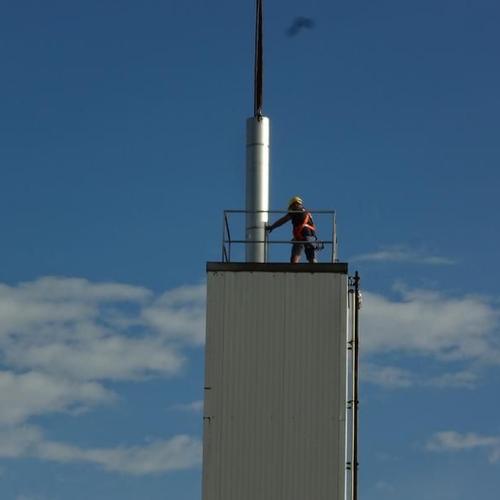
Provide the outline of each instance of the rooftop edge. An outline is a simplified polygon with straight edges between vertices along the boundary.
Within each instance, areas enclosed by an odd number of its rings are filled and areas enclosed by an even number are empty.
[[[288,263],[263,263],[241,262],[207,262],[206,267],[206,272],[261,272],[306,273],[327,273],[348,274],[348,263],[300,263],[296,264]]]

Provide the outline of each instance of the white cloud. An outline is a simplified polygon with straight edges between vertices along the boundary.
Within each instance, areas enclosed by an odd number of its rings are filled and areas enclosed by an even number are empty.
[[[375,252],[357,255],[352,257],[349,261],[356,262],[395,262],[412,263],[432,265],[451,265],[456,264],[455,260],[449,258],[427,254],[423,249],[413,249],[403,246],[393,246],[391,247],[383,248]]]
[[[379,294],[365,292],[361,320],[362,350],[368,354],[396,351],[430,356],[443,360],[477,360],[485,362],[498,363],[500,359],[500,348],[498,338],[500,312],[488,298],[476,296],[451,297],[437,291],[399,289],[401,300],[391,300]]]
[[[500,436],[486,436],[474,433],[460,433],[453,431],[442,431],[435,434],[426,442],[425,449],[432,452],[459,452],[476,449],[486,449],[489,453],[489,458],[491,462],[498,462],[500,459]]]
[[[205,315],[206,289],[205,285],[199,285],[195,286],[184,286],[165,293],[142,311],[142,317],[147,324],[158,332],[164,337],[171,339],[182,338],[198,345],[204,343],[205,333]]]
[[[188,403],[182,403],[176,404],[171,407],[174,410],[182,411],[187,412],[199,413],[203,411],[203,408],[204,404],[203,400],[198,400]]]
[[[380,480],[375,483],[375,489],[379,491],[387,493],[391,493],[395,491],[396,490],[393,484],[389,482],[382,480]]]
[[[396,366],[389,366],[368,362],[361,364],[361,380],[365,383],[382,387],[386,389],[404,389],[414,387],[430,387],[438,389],[471,389],[475,388],[478,380],[478,375],[470,371],[460,371],[443,373],[437,376],[429,376],[421,372],[416,373],[406,369]]]
[[[201,444],[198,439],[185,435],[179,435],[167,440],[156,441],[143,446],[108,448],[83,449],[69,445],[51,442],[42,442],[37,444],[36,453],[37,458],[65,463],[76,462],[86,462],[100,466],[106,470],[127,473],[134,475],[142,475],[160,473],[191,468],[198,465],[201,460]]]
[[[0,297],[5,293],[8,297],[14,295],[26,300],[60,302],[65,303],[69,301],[86,302],[133,301],[131,302],[143,301],[150,297],[152,292],[145,288],[126,284],[116,283],[94,283],[82,278],[58,277],[49,276],[43,277],[31,282],[25,282],[21,283],[16,287],[10,287],[6,285],[0,285]]]
[[[201,462],[201,444],[198,439],[185,435],[179,435],[167,440],[157,440],[142,446],[123,446],[112,448],[83,448],[59,442],[51,441],[45,439],[40,429],[32,426],[23,427],[0,430],[0,458],[35,458],[62,463],[84,462],[98,466],[106,470],[136,475],[156,474],[195,467]]]
[[[0,408],[0,424],[20,422],[33,416],[53,411],[64,411],[105,403],[113,399],[114,395],[104,387],[107,381],[138,380],[154,376],[171,376],[180,373],[185,365],[184,346],[203,343],[204,334],[205,286],[185,286],[158,296],[146,288],[117,283],[92,283],[85,279],[56,277],[47,277],[13,286],[0,284],[0,352],[4,370],[0,375],[3,400],[8,396],[10,403]]]
[[[476,387],[479,378],[477,374],[470,371],[465,370],[452,373],[445,373],[435,377],[433,377],[427,381],[427,385],[438,388],[449,388],[472,389]]]
[[[415,383],[414,375],[410,372],[401,368],[392,366],[381,366],[370,363],[361,364],[361,378],[363,382],[381,386],[387,388],[395,389],[396,388],[407,388],[413,386]]]
[[[23,374],[15,374],[11,372],[0,372],[0,391],[2,402],[0,406],[0,425],[8,425],[20,423],[32,416],[67,410],[80,410],[92,405],[107,403],[114,400],[115,395],[97,383],[89,382],[78,382],[41,373],[31,372]]]
[[[172,376],[181,373],[186,363],[184,347],[202,344],[204,335],[205,286],[180,287],[158,296],[145,288],[116,283],[92,283],[82,278],[47,277],[14,286],[0,284],[0,391],[2,398],[0,409],[0,458],[28,457],[61,462],[84,462],[96,464],[107,470],[136,474],[146,474],[191,467],[200,462],[200,444],[198,439],[181,435],[168,440],[159,440],[144,446],[82,449],[69,444],[44,439],[42,431],[28,424],[31,418],[56,412],[78,413],[96,405],[108,404],[119,396],[105,386],[112,380],[141,380],[156,376]]]
[[[395,289],[400,298],[390,299],[382,295],[365,291],[361,319],[361,350],[364,360],[361,364],[362,382],[390,389],[407,389],[415,387],[441,389],[474,389],[479,381],[478,371],[481,367],[500,364],[500,312],[496,302],[485,297],[468,295],[454,296],[441,292],[417,289],[410,290],[398,285]],[[403,364],[406,356],[417,358],[429,358],[439,362],[442,371],[412,371]],[[401,364],[387,365],[382,361],[388,353],[392,360],[397,354]],[[444,369],[448,362],[454,367],[454,371]]]
[[[142,287],[111,283],[95,284],[83,279],[54,277],[48,277],[15,286],[0,285],[0,348],[6,367],[18,371],[33,371],[83,381],[138,379],[151,376],[169,376],[177,374],[183,369],[186,360],[182,352],[182,345],[203,343],[204,334],[204,286],[181,287],[157,297],[150,291]]]
[[[23,427],[13,428],[9,427],[5,428],[0,428],[0,458],[18,458],[32,456],[34,446],[43,439],[41,431],[38,428],[30,426],[25,426]]]
[[[49,325],[56,326],[83,320],[91,321],[96,319],[103,312],[98,308],[114,303],[142,303],[151,296],[151,292],[141,287],[111,283],[93,284],[84,279],[55,277],[45,277],[31,282],[21,283],[16,287],[0,284],[0,337],[14,334],[31,334],[33,330]]]
[[[95,337],[91,336],[75,335],[73,342],[69,339],[54,340],[48,339],[41,343],[19,342],[9,346],[6,357],[10,364],[18,368],[32,368],[56,375],[66,376],[79,380],[118,380],[137,379],[150,375],[172,375],[178,373],[184,364],[185,360],[176,347],[169,345],[155,337],[148,337],[140,339],[129,338],[118,334],[108,335],[104,333]]]

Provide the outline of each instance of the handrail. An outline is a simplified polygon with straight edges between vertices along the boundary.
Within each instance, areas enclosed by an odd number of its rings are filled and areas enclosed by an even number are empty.
[[[250,242],[246,239],[245,228],[245,222],[243,218],[239,218],[240,231],[243,232],[243,236],[233,239],[229,220],[231,215],[239,216],[248,214],[265,213],[269,215],[274,214],[286,214],[291,212],[286,210],[262,210],[252,211],[241,209],[233,209],[229,210],[224,210],[223,215],[222,248],[222,262],[231,262],[232,256],[232,248],[234,244],[239,245],[247,244]],[[324,247],[331,246],[330,259],[331,262],[338,262],[338,248],[336,222],[336,212],[332,210],[316,209],[318,210],[306,209],[314,216],[331,216],[331,239],[318,238],[315,243]],[[269,249],[270,246],[287,244],[288,245],[296,243],[300,245],[304,241],[294,240],[271,240],[265,232],[263,240],[252,240],[251,244],[264,244],[265,263],[268,261]]]
[[[305,242],[302,240],[296,240],[292,239],[288,240],[271,240],[266,239],[264,240],[252,240],[252,243],[261,243],[284,244],[291,244],[295,243],[299,244],[303,244]],[[230,239],[224,241],[227,243],[237,243],[242,244],[247,243],[247,240],[242,239],[240,240],[228,240]],[[319,239],[312,242],[315,243],[331,244],[334,242],[331,240],[321,240]]]
[[[242,213],[240,214],[255,213],[281,214],[290,213],[299,213],[303,212],[298,210],[297,211],[279,210],[259,210],[251,211],[240,209],[227,209],[223,212],[228,214],[233,213]],[[307,209],[307,212],[314,214],[330,214],[332,215],[336,213],[335,210],[314,209]]]

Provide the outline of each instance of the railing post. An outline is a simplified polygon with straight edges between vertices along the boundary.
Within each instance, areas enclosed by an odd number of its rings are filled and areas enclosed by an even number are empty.
[[[225,262],[225,257],[226,253],[225,246],[225,225],[226,215],[226,211],[223,212],[222,225],[223,230],[222,233],[222,244],[221,253],[222,251],[221,258],[222,262]]]

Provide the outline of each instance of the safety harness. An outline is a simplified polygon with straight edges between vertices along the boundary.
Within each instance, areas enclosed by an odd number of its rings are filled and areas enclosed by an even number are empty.
[[[304,216],[301,222],[293,227],[293,234],[294,240],[299,241],[303,241],[304,239],[302,232],[305,228],[312,230],[313,232],[317,231],[315,226],[310,212],[305,212]]]

